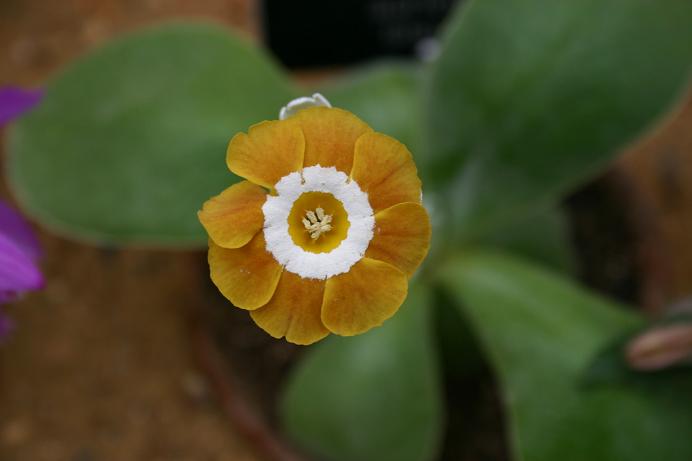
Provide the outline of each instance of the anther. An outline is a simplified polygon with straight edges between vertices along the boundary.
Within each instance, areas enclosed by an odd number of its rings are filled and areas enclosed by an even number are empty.
[[[331,224],[332,220],[332,216],[326,214],[320,206],[313,211],[306,211],[306,215],[302,220],[306,230],[310,235],[313,241],[318,239],[323,234],[331,230],[332,228]]]

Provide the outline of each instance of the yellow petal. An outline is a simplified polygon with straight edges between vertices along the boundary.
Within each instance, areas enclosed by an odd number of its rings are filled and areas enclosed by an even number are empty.
[[[268,304],[251,312],[252,319],[263,329],[272,336],[276,338],[284,337],[291,343],[304,345],[311,344],[322,339],[330,333],[322,323],[320,316],[325,282],[321,280],[306,279],[284,270],[274,295]]]
[[[351,176],[364,192],[368,193],[370,204],[375,212],[403,202],[409,202],[420,203],[421,189],[421,182],[417,175],[417,170],[410,153],[404,145],[392,138],[383,134],[374,132],[363,135],[359,138],[356,144],[354,161]]]
[[[305,145],[303,133],[299,125],[289,119],[281,121],[265,121],[251,127],[247,134],[241,132],[232,138],[228,146],[226,159],[228,167],[232,172],[254,183],[271,189],[284,176],[302,168]]]
[[[327,279],[322,307],[322,320],[324,324],[331,332],[344,336],[350,336],[362,333],[381,324],[395,313],[406,298],[408,286],[408,280],[405,274],[393,266],[387,263],[367,258],[363,258],[351,268],[349,272]]]
[[[247,245],[236,249],[229,249],[223,248],[210,241],[208,258],[211,278],[223,295],[239,308],[250,310],[256,309],[268,303],[274,293],[282,272],[282,268],[266,250],[263,232],[259,232]]]
[[[202,209],[198,213],[198,218],[213,241],[218,245],[225,248],[238,248],[248,243],[257,232],[262,229],[264,217],[261,208],[266,199],[266,193],[264,189],[247,181],[243,181],[228,188],[220,194],[205,202]]]
[[[375,215],[375,224],[374,235],[365,254],[366,257],[386,262],[405,272],[410,278],[427,254],[429,247],[431,235],[431,226],[426,210],[418,203],[401,203],[381,211]]]
[[[315,107],[302,110],[293,117],[300,125],[305,135],[305,153],[303,165],[307,167],[319,164],[324,167],[334,166],[338,170],[347,174],[351,171],[356,141],[363,134],[372,131],[366,124],[350,112],[337,108]]]

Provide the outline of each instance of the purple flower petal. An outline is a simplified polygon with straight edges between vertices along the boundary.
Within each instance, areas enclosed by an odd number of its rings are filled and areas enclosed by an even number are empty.
[[[33,231],[28,223],[21,215],[4,202],[0,201],[0,234],[5,236],[11,240],[31,259],[36,260],[40,257],[41,253],[38,241]]]
[[[17,297],[17,294],[13,292],[0,292],[0,306],[6,303],[11,301]]]
[[[39,89],[35,90],[26,90],[15,87],[2,87],[0,90],[0,126],[1,126],[13,120],[32,108],[40,102],[43,96],[43,90]]]
[[[38,289],[43,286],[43,278],[41,273],[35,263],[24,251],[5,235],[0,234],[0,298],[5,300],[25,291]]]
[[[15,211],[6,204],[0,201],[0,305],[15,299],[25,291],[38,289],[42,287],[44,283],[43,277],[35,262],[40,255],[40,248],[35,235],[27,222]],[[14,328],[14,324],[0,308],[0,342]]]

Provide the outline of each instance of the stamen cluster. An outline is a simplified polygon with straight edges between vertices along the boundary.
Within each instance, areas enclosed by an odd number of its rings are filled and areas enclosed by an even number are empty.
[[[333,216],[325,214],[324,210],[319,206],[315,211],[306,211],[306,217],[302,219],[302,221],[306,229],[306,231],[310,233],[310,236],[313,241],[318,239],[323,234],[331,230],[332,228],[331,224]]]

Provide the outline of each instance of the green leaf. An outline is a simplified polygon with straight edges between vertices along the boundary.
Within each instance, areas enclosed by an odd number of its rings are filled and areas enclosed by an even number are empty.
[[[441,180],[454,180],[453,202],[465,234],[475,236],[505,220],[527,213],[532,207],[549,205],[603,168],[617,152],[665,113],[687,83],[692,63],[692,4],[689,0],[472,0],[453,18],[443,42],[442,52],[431,77],[429,110],[430,151],[424,171]]]
[[[677,375],[670,381],[647,386],[626,382],[609,385],[587,385],[586,373],[598,352],[618,338],[641,325],[641,318],[587,292],[571,282],[510,257],[492,253],[469,253],[461,255],[443,270],[443,281],[475,328],[500,380],[511,426],[511,442],[516,459],[531,461],[611,461],[615,460],[648,461],[655,459],[682,461],[692,459],[692,446],[689,442],[689,429],[692,424],[692,398],[689,393],[692,374]]]
[[[283,399],[281,413],[286,431],[299,443],[311,451],[330,460],[351,461],[420,461],[433,459],[439,447],[442,415],[441,391],[431,329],[431,295],[424,286],[413,284],[407,300],[396,315],[382,326],[363,335],[350,338],[329,337],[307,356],[293,375]]]
[[[421,158],[423,119],[421,89],[424,76],[424,69],[417,66],[400,63],[382,63],[357,70],[342,76],[336,80],[323,85],[319,90],[334,106],[343,108],[352,112],[362,119],[374,129],[397,139],[406,145],[417,158]]]
[[[46,97],[39,107],[13,128],[8,147],[10,156],[9,173],[12,187],[22,205],[43,224],[71,237],[119,244],[206,245],[206,235],[197,220],[196,213],[206,199],[219,193],[238,179],[227,171],[225,153],[229,139],[237,132],[265,119],[276,118],[279,108],[296,95],[287,80],[259,50],[217,26],[179,24],[161,26],[117,39],[74,63],[47,86]]]
[[[499,248],[507,252],[539,262],[565,273],[573,273],[576,268],[576,255],[570,237],[567,217],[563,210],[557,207],[546,209],[536,210],[522,219],[487,233],[481,239],[482,244]]]

